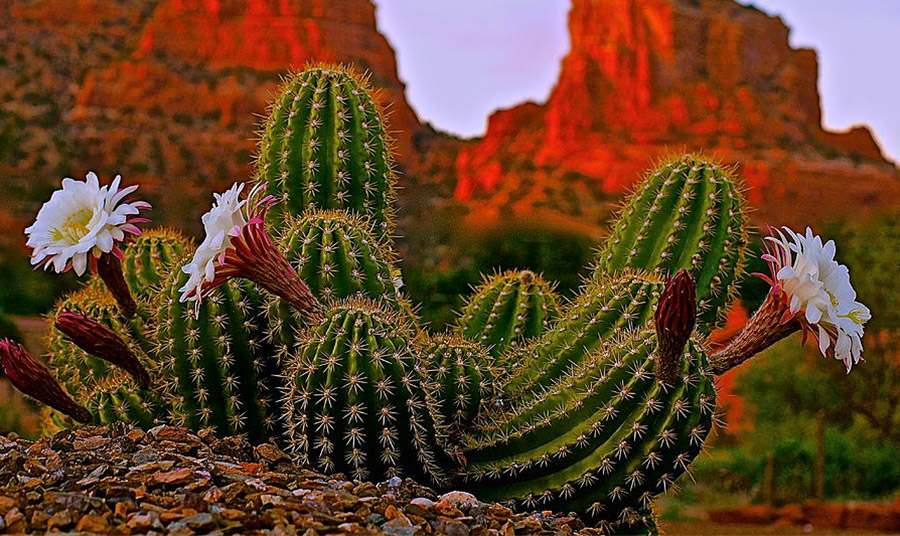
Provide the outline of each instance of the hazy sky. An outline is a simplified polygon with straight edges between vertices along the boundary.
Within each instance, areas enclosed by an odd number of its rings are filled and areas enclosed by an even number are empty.
[[[401,79],[408,83],[408,98],[420,117],[441,129],[465,136],[478,136],[485,131],[487,117],[493,110],[529,100],[545,101],[559,73],[560,61],[569,48],[565,22],[570,0],[376,0],[379,26],[397,51]],[[840,130],[859,123],[871,124],[881,145],[896,160],[900,160],[900,34],[900,0],[754,0],[754,4],[771,14],[780,15],[792,29],[791,45],[816,48],[819,52],[820,68],[819,84],[826,127]]]

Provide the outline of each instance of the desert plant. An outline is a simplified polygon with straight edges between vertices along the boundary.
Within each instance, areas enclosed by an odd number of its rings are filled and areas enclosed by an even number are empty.
[[[552,284],[547,283],[538,275],[528,270],[511,270],[488,277],[474,290],[474,294],[467,300],[457,321],[456,331],[488,347],[493,356],[500,356],[509,346],[543,334],[559,316],[558,300]]]
[[[748,243],[743,195],[739,184],[730,169],[694,155],[684,155],[665,162],[647,176],[625,202],[611,229],[610,234],[595,260],[594,279],[602,279],[622,268],[646,270],[661,275],[670,274],[685,268],[697,279],[699,317],[698,328],[707,333],[723,322],[728,305],[736,297],[737,285],[743,275],[746,248]]]
[[[257,180],[268,183],[269,193],[284,201],[272,211],[273,222],[281,214],[289,213],[299,216],[310,208],[347,210],[372,218],[378,236],[388,236],[393,227],[393,189],[394,177],[391,141],[387,134],[381,112],[366,78],[340,66],[316,66],[289,76],[285,81],[266,118],[259,143],[257,159]]]
[[[288,442],[299,460],[326,472],[346,472],[358,479],[384,479],[402,475],[414,476],[434,484],[445,484],[449,464],[442,450],[444,427],[435,420],[435,403],[424,389],[417,368],[417,352],[412,342],[414,333],[406,319],[373,301],[357,298],[352,298],[331,304],[323,314],[320,320],[302,333],[296,354],[288,365],[285,405]]]
[[[484,346],[457,334],[447,333],[434,335],[426,335],[418,341],[419,363],[421,375],[428,383],[426,387],[431,395],[437,400],[440,420],[444,424],[462,429],[472,423],[482,408],[488,406],[499,394],[499,384],[503,373]]]

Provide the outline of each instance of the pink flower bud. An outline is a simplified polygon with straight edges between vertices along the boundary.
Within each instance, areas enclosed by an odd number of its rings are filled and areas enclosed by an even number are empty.
[[[140,388],[147,389],[150,384],[149,374],[126,342],[119,337],[112,329],[81,314],[77,314],[69,311],[64,311],[57,316],[55,327],[80,348],[91,355],[104,360],[126,371],[133,377]]]

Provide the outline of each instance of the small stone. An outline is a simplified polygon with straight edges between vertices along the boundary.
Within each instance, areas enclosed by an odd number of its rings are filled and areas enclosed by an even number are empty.
[[[442,521],[433,523],[433,524],[436,533],[451,536],[469,536],[470,531],[469,527],[462,523],[457,521]]]
[[[136,529],[163,529],[159,514],[152,511],[141,511],[133,514],[128,518],[127,525],[129,528]]]
[[[105,532],[109,529],[106,516],[102,516],[89,514],[81,518],[75,528],[76,532],[97,533],[101,533]]]
[[[184,484],[190,481],[193,474],[192,468],[181,468],[170,471],[153,474],[153,480],[158,483],[163,484]]]
[[[208,513],[199,513],[182,519],[181,522],[192,529],[199,531],[211,530],[215,528],[216,524],[212,515]]]
[[[387,485],[391,487],[399,487],[402,483],[403,482],[401,478],[397,477],[393,477],[387,481]]]
[[[13,508],[16,506],[16,501],[10,497],[0,496],[0,516],[3,516]]]
[[[53,528],[64,529],[74,524],[74,521],[72,517],[72,513],[67,509],[65,510],[61,510],[50,517],[47,523],[48,530]]]
[[[274,445],[267,443],[256,446],[255,452],[259,458],[272,462],[277,462],[283,460],[287,460],[288,456],[280,449]]]
[[[76,439],[73,444],[73,448],[77,451],[96,450],[110,443],[111,439],[98,436],[91,436],[83,439]]]
[[[446,501],[455,505],[472,505],[477,506],[479,503],[478,499],[473,495],[469,493],[460,491],[451,491],[441,496],[439,500],[442,501]]]

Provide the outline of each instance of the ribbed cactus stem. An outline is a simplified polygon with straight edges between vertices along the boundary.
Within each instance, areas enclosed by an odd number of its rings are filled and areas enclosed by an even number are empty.
[[[606,277],[624,268],[635,268],[666,276],[686,268],[697,281],[698,328],[706,333],[723,323],[730,303],[737,296],[737,286],[744,272],[745,253],[748,242],[745,226],[744,200],[738,183],[728,168],[694,155],[684,155],[664,163],[648,175],[626,202],[614,223],[609,237],[597,257],[594,279]]]
[[[787,298],[783,291],[773,288],[738,336],[733,339],[727,346],[711,356],[710,367],[713,374],[720,375],[738,366],[775,343],[802,329],[802,323],[792,315],[786,316],[789,310]]]
[[[104,360],[122,369],[130,374],[141,389],[147,389],[150,384],[150,377],[147,371],[127,343],[110,328],[83,315],[68,311],[64,311],[57,316],[55,327],[80,348],[91,355]]]
[[[390,139],[380,112],[367,79],[339,66],[317,66],[288,77],[271,107],[263,128],[258,150],[257,177],[260,182],[268,182],[268,192],[285,201],[273,210],[274,215],[300,215],[309,208],[344,210],[372,218],[379,236],[388,237],[393,227],[394,174]]]
[[[125,279],[122,264],[122,260],[117,256],[111,253],[107,253],[100,256],[97,260],[97,272],[99,276],[103,281],[118,304],[121,313],[124,317],[129,318],[134,317],[137,312],[137,304],[132,296]]]
[[[0,341],[0,367],[18,390],[30,397],[65,414],[82,423],[90,423],[92,419],[90,412],[71,398],[53,376],[47,367],[33,358],[22,345],[8,339]]]
[[[696,286],[693,278],[687,270],[683,269],[668,281],[659,301],[654,317],[658,341],[658,358],[655,368],[656,377],[666,383],[671,384],[675,382],[678,376],[685,347],[694,328],[696,316]]]

